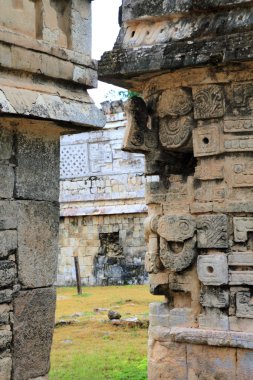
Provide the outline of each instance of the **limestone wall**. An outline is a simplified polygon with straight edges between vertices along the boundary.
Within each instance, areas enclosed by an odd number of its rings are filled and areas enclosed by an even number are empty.
[[[144,152],[146,159],[145,173],[152,179],[146,186],[146,201],[149,215],[145,223],[145,228],[148,239],[146,261],[146,268],[150,275],[150,287],[153,295],[165,295],[165,302],[150,304],[149,352],[149,380],[232,379],[241,380],[252,379],[253,345],[252,295],[253,238],[252,234],[253,212],[252,154],[253,150],[253,91],[252,2],[240,0],[230,1],[142,1],[122,0],[122,27],[115,47],[112,52],[105,53],[100,63],[101,79],[142,92],[142,96],[131,99],[125,108],[128,119],[128,128],[125,135],[124,149],[133,152]]]
[[[60,240],[60,250],[57,285],[73,285],[76,281],[73,256],[78,254],[82,281],[83,285],[104,285],[142,283],[147,280],[147,274],[144,269],[145,246],[143,225],[146,214],[145,195],[144,158],[143,154],[132,154],[121,151],[126,122],[122,101],[114,102],[104,102],[103,108],[107,118],[107,123],[104,130],[63,137],[61,141],[61,174],[60,191],[61,211]]]

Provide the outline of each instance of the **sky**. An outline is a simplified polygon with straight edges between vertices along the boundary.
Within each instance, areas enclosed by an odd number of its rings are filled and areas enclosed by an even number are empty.
[[[117,36],[119,32],[118,17],[118,9],[122,2],[121,0],[93,0],[92,3],[92,58],[99,60],[104,51],[112,50],[114,44],[116,40]],[[102,101],[107,100],[106,95],[112,90],[116,90],[116,92],[121,89],[117,87],[103,83],[104,82],[98,82],[98,89],[90,90],[89,89],[89,93],[97,105],[99,106]]]

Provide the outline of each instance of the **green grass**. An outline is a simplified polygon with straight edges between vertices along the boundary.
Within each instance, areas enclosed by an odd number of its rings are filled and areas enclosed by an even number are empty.
[[[56,316],[57,320],[73,318],[79,322],[73,325],[59,326],[55,331],[51,359],[50,380],[147,380],[147,329],[117,327],[108,323],[106,311],[98,313],[93,312],[95,308],[114,308],[121,313],[123,317],[136,316],[141,319],[147,318],[148,312],[148,304],[156,299],[161,300],[161,297],[154,298],[149,292],[147,286],[124,286],[118,287],[85,288],[90,297],[77,297],[75,288],[58,288],[58,295]],[[77,318],[72,316],[76,313],[81,313]]]

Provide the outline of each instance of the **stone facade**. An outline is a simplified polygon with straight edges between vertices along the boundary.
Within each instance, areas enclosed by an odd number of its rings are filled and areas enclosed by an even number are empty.
[[[124,144],[125,150],[144,153],[146,158],[146,176],[153,178],[146,186],[146,200],[149,216],[145,224],[148,237],[146,268],[150,275],[150,286],[152,294],[165,295],[165,302],[150,304],[149,352],[149,380],[233,379],[240,380],[252,379],[253,337],[252,303],[253,285],[252,269],[253,265],[253,160],[253,86],[252,1],[239,0],[225,1],[209,1],[123,0],[121,12],[121,30],[113,51],[105,53],[100,63],[100,79],[140,92],[143,96],[131,99],[126,108],[129,122]]]
[[[60,138],[61,134],[102,127],[105,121],[103,115],[95,107],[86,90],[96,85],[96,63],[90,59],[90,1],[66,0],[61,2],[44,0],[9,0],[1,7],[0,24],[0,105],[1,110],[0,131],[0,328],[0,380],[17,380],[46,379],[50,366],[49,358],[54,326],[54,317],[56,296],[53,284],[56,278],[58,251]],[[83,41],[81,37],[84,30],[86,35]]]
[[[145,255],[144,221],[146,217],[145,192],[144,159],[143,154],[130,154],[121,150],[124,133],[126,126],[126,120],[122,100],[112,102],[103,102],[102,107],[107,119],[107,123],[103,131],[97,131],[70,136],[64,136],[61,141],[61,176],[60,189],[61,212],[60,235],[60,248],[57,285],[74,285],[76,281],[75,269],[73,256],[79,256],[81,279],[83,285],[109,285],[142,283],[147,280],[147,274],[144,269]]]

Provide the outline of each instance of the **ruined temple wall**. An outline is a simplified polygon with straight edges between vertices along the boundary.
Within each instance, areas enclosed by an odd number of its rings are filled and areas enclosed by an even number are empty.
[[[125,107],[128,118],[128,128],[125,135],[124,150],[145,153],[145,175],[151,179],[146,186],[146,202],[148,206],[148,217],[145,223],[145,230],[148,238],[146,264],[150,279],[150,289],[153,294],[166,296],[164,303],[151,303],[150,308],[149,349],[149,379],[179,380],[212,379],[251,379],[253,358],[252,279],[253,254],[252,250],[253,196],[252,192],[253,112],[253,89],[252,1],[237,0],[225,1],[209,1],[123,0],[121,12],[121,30],[113,50],[104,54],[100,63],[100,75],[103,80],[141,92],[142,97],[133,98]]]
[[[77,255],[79,259],[81,278],[82,284],[91,286],[96,285],[111,285],[134,284],[141,284],[147,282],[147,274],[144,268],[145,257],[144,222],[147,213],[139,213],[137,214],[100,215],[89,216],[67,217],[61,219],[60,228],[60,248],[58,267],[57,285],[74,285],[76,281],[73,256]],[[104,248],[103,239],[108,238],[108,249]]]
[[[122,101],[104,102],[103,109],[107,118],[107,123],[103,131],[99,131],[63,137],[61,141],[61,179],[60,186],[61,218],[59,242],[60,250],[57,281],[57,285],[73,285],[76,281],[73,255],[78,255],[82,281],[83,285],[102,285],[144,283],[147,279],[147,274],[144,269],[145,248],[144,231],[143,225],[147,210],[144,198],[145,194],[144,159],[143,154],[130,154],[121,150],[126,124]]]

